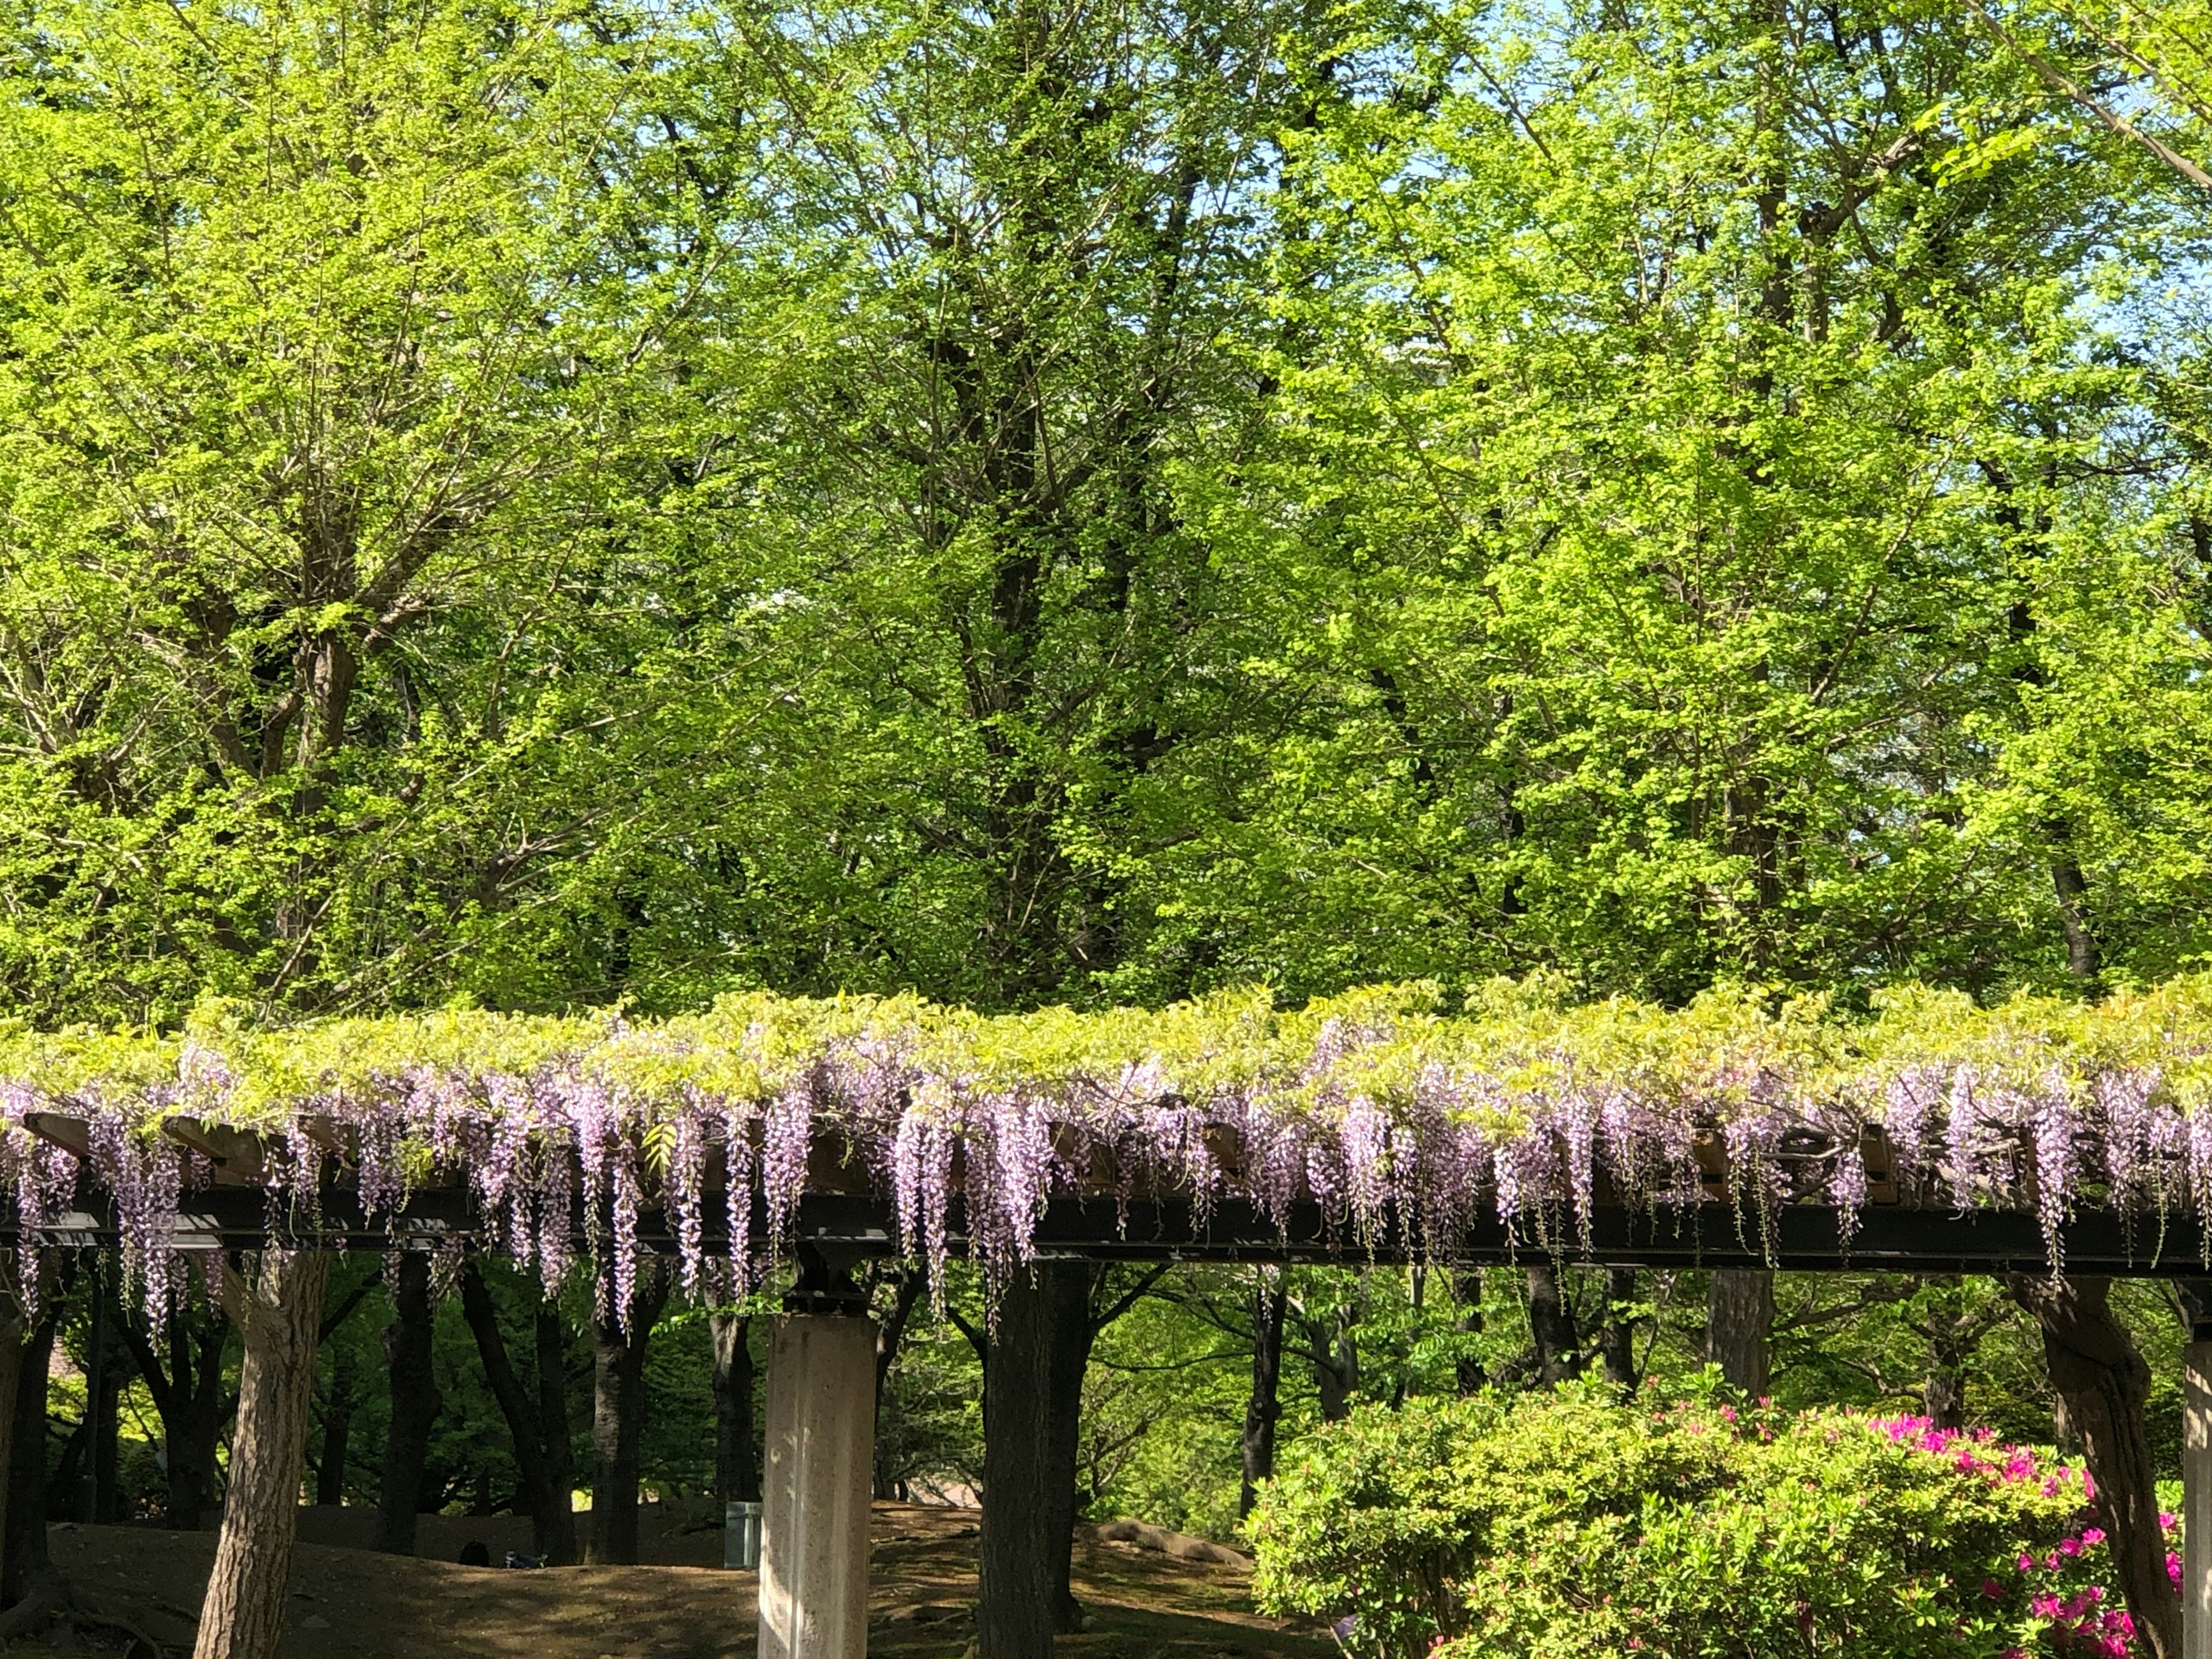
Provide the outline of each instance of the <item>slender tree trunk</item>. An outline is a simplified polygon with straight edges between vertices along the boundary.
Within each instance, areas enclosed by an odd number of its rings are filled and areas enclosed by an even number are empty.
[[[986,1367],[984,1410],[984,1492],[980,1542],[976,1659],[1048,1659],[1053,1650],[1053,1590],[1055,1579],[1051,1539],[1042,1521],[1052,1471],[1053,1291],[1048,1279],[1017,1268],[1002,1291]]]
[[[170,1466],[167,1473],[168,1524],[180,1529],[199,1529],[216,1500],[216,1448],[227,1413],[223,1390],[223,1357],[229,1333],[223,1319],[210,1310],[204,1327],[195,1333],[182,1317],[176,1322],[173,1364],[182,1382],[179,1416],[173,1426],[164,1419]]]
[[[1565,1301],[1555,1268],[1548,1262],[1530,1264],[1524,1269],[1528,1296],[1528,1312],[1536,1380],[1542,1387],[1552,1387],[1578,1374],[1581,1369],[1580,1339],[1573,1315]]]
[[[321,1452],[317,1468],[316,1501],[319,1505],[342,1506],[344,1497],[346,1468],[349,1455],[350,1422],[354,1409],[352,1366],[349,1352],[342,1349],[334,1363],[324,1418]]]
[[[1463,1338],[1481,1334],[1485,1328],[1484,1302],[1485,1285],[1482,1269],[1474,1268],[1458,1274],[1455,1282],[1455,1297],[1461,1309],[1457,1328]],[[1486,1387],[1490,1380],[1481,1359],[1471,1351],[1463,1351],[1454,1366],[1456,1391],[1462,1395],[1474,1395]]]
[[[651,1329],[666,1298],[667,1276],[658,1262],[641,1266],[626,1332],[609,1313],[593,1319],[594,1391],[592,1503],[586,1559],[590,1565],[633,1565],[637,1562],[639,1451],[646,1403],[643,1370]]]
[[[877,1426],[875,1462],[872,1475],[874,1497],[894,1500],[903,1496],[895,1460],[898,1450],[895,1440],[881,1432],[889,1401],[889,1378],[926,1281],[925,1274],[917,1267],[901,1269],[890,1307],[878,1326],[876,1363],[875,1418]]]
[[[1632,1268],[1607,1269],[1605,1310],[1597,1342],[1604,1380],[1615,1386],[1633,1390],[1639,1382],[1635,1360],[1633,1339],[1636,1322],[1628,1310],[1638,1302],[1638,1274]]]
[[[47,1480],[46,1422],[49,1373],[60,1310],[51,1304],[18,1349],[18,1386],[12,1414],[4,1539],[0,1544],[0,1600],[14,1604],[35,1583],[52,1574],[47,1548],[46,1491]]]
[[[532,1517],[534,1552],[549,1565],[568,1565],[573,1559],[574,1530],[569,1490],[553,1480],[538,1410],[515,1375],[499,1323],[496,1307],[475,1262],[465,1264],[459,1277],[463,1311],[473,1335],[491,1392],[508,1426],[523,1497]],[[571,1553],[559,1553],[564,1544]]]
[[[759,1501],[761,1495],[758,1462],[754,1445],[754,1403],[756,1368],[750,1346],[750,1317],[732,1313],[717,1313],[709,1316],[713,1353],[713,1389],[716,1415],[716,1492],[720,1502]]]
[[[111,1349],[106,1358],[94,1420],[93,1478],[94,1519],[101,1524],[114,1524],[120,1517],[119,1460],[119,1407],[121,1393],[130,1379],[123,1355]]]
[[[543,1301],[537,1310],[534,1340],[542,1442],[545,1452],[548,1481],[568,1506],[553,1518],[556,1522],[555,1536],[549,1541],[547,1558],[567,1565],[580,1559],[573,1501],[575,1486],[575,1468],[568,1406],[568,1330],[557,1306]]]
[[[411,1251],[401,1255],[398,1266],[394,1320],[386,1331],[386,1352],[390,1380],[391,1415],[382,1468],[375,1547],[385,1553],[414,1554],[430,1436],[443,1404],[434,1371],[435,1307],[430,1287],[430,1261],[427,1254]]]
[[[313,1389],[319,1328],[331,1257],[323,1251],[263,1249],[244,1279],[226,1269],[225,1299],[246,1340],[239,1410],[222,1523],[192,1659],[272,1659],[282,1631]]]
[[[1260,1483],[1273,1477],[1277,1427],[1280,1414],[1279,1395],[1284,1328],[1288,1301],[1287,1278],[1283,1269],[1262,1269],[1256,1277],[1252,1304],[1254,1334],[1251,1379],[1242,1439],[1242,1478],[1239,1504],[1239,1518],[1250,1515]]]
[[[1771,1337],[1775,1315],[1772,1273],[1763,1270],[1724,1270],[1713,1273],[1710,1295],[1706,1350],[1709,1362],[1718,1364],[1728,1384],[1756,1399],[1768,1395],[1771,1385]]]
[[[2015,1275],[2008,1282],[2013,1297],[2036,1319],[2042,1334],[2049,1376],[2059,1402],[2062,1431],[2080,1438],[2096,1491],[2095,1501],[2111,1538],[2115,1574],[2128,1608],[2155,1659],[2181,1659],[2181,1616],[2179,1598],[2168,1574],[2144,1415],[2151,1382],[2148,1366],[2109,1304],[2109,1279],[2081,1275],[2055,1285],[2046,1279]]]
[[[1091,1353],[1099,1328],[1093,1317],[1092,1296],[1097,1279],[1092,1265],[1085,1261],[1057,1261],[1038,1264],[1049,1304],[1051,1360],[1049,1376],[1048,1466],[1042,1509],[1050,1551],[1052,1623],[1055,1633],[1080,1634],[1085,1625],[1085,1612],[1072,1589],[1072,1559],[1077,1510],[1082,1395]]]

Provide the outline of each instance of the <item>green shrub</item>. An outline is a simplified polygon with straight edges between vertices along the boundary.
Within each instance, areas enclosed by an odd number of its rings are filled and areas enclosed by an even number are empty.
[[[2107,1557],[2078,1474],[1984,1437],[1933,1431],[1923,1420],[1828,1411],[1789,1415],[1710,1397],[1666,1405],[1588,1385],[1540,1395],[1411,1401],[1399,1409],[1370,1408],[1313,1437],[1265,1493],[1247,1528],[1257,1552],[1256,1595],[1266,1610],[1340,1621],[1339,1638],[1358,1659],[1565,1659],[1639,1652],[1668,1659],[1729,1659],[1841,1652],[1891,1659],[2023,1654],[2030,1649],[2124,1654],[2128,1622],[2094,1579]]]

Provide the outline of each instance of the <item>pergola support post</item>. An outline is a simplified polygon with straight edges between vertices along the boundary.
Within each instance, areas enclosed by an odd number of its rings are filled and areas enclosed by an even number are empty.
[[[773,1328],[769,1345],[758,1611],[758,1659],[866,1659],[869,1579],[869,1530],[875,1415],[876,1326],[847,1281],[802,1252],[800,1282]]]
[[[2182,1586],[2184,1659],[2212,1659],[2212,1326],[2196,1325],[2184,1354],[2184,1571]]]

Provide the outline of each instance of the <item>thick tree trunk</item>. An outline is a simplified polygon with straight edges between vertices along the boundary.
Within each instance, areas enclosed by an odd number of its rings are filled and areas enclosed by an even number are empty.
[[[386,1353],[390,1381],[391,1413],[380,1487],[380,1501],[374,1547],[384,1553],[414,1554],[430,1436],[443,1404],[434,1371],[435,1304],[431,1293],[429,1257],[420,1251],[401,1255],[398,1266],[394,1319],[386,1332]]]
[[[1256,1500],[1258,1485],[1273,1474],[1276,1434],[1280,1414],[1279,1395],[1284,1328],[1289,1294],[1284,1270],[1262,1268],[1256,1278],[1252,1301],[1254,1337],[1251,1380],[1242,1437],[1242,1474],[1239,1517],[1249,1516]]]
[[[716,1417],[716,1493],[720,1504],[761,1500],[758,1457],[755,1449],[754,1407],[756,1370],[750,1342],[750,1318],[726,1311],[710,1316],[713,1361],[712,1383]]]
[[[2008,1282],[2014,1299],[2036,1319],[2042,1334],[2050,1378],[2059,1401],[2062,1432],[2080,1438],[2112,1549],[2115,1575],[2129,1610],[2155,1659],[2181,1659],[2181,1616],[2179,1598],[2169,1577],[2144,1418],[2150,1386],[2149,1367],[2108,1304],[2110,1280],[2094,1276],[2075,1277],[2057,1285],[2045,1279],[2015,1275]]]
[[[1775,1314],[1772,1273],[1763,1270],[1724,1270],[1713,1273],[1710,1295],[1706,1350],[1708,1361],[1719,1366],[1728,1384],[1756,1399],[1768,1395],[1771,1386],[1771,1338]]]
[[[346,1472],[349,1455],[350,1422],[355,1407],[353,1393],[355,1383],[349,1356],[343,1349],[334,1364],[324,1415],[321,1451],[317,1466],[316,1502],[319,1505],[340,1505],[343,1503]]]
[[[475,1262],[463,1267],[459,1281],[464,1315],[474,1337],[489,1384],[508,1428],[524,1500],[532,1517],[534,1552],[548,1565],[569,1565],[573,1560],[574,1533],[569,1489],[552,1478],[538,1413],[514,1372],[500,1326],[495,1305]]]
[[[1057,1261],[1038,1264],[1049,1301],[1051,1358],[1049,1377],[1048,1467],[1042,1510],[1050,1551],[1052,1624],[1055,1633],[1076,1634],[1085,1628],[1085,1612],[1072,1589],[1072,1559],[1077,1510],[1082,1395],[1090,1357],[1098,1330],[1091,1304],[1096,1278],[1091,1264],[1085,1261]]]
[[[20,1430],[16,1419],[20,1382],[22,1376],[27,1350],[27,1329],[19,1303],[0,1317],[0,1564],[4,1564],[12,1497],[15,1449],[19,1443]]]
[[[1053,1311],[1056,1299],[1049,1276],[1016,1269],[1002,1291],[986,1366],[984,1407],[984,1490],[980,1543],[976,1659],[1048,1659],[1053,1650],[1054,1543],[1043,1522],[1044,1496],[1052,1476]]]
[[[1548,1263],[1535,1263],[1524,1269],[1528,1297],[1528,1314],[1536,1379],[1541,1386],[1552,1387],[1578,1374],[1582,1367],[1579,1335],[1572,1313],[1563,1297],[1556,1270]]]
[[[29,1587],[52,1573],[47,1550],[46,1492],[48,1474],[46,1424],[49,1375],[59,1310],[51,1305],[18,1348],[18,1386],[12,1413],[4,1533],[0,1537],[0,1601],[12,1604],[20,1600]]]
[[[556,1537],[549,1542],[549,1559],[572,1564],[581,1558],[572,1502],[576,1480],[569,1412],[568,1369],[568,1329],[557,1307],[546,1301],[538,1307],[534,1336],[539,1417],[549,1484],[569,1503],[565,1520],[556,1520]]]
[[[593,1318],[594,1387],[592,1502],[586,1559],[589,1565],[635,1565],[637,1559],[640,1447],[646,1404],[643,1370],[652,1327],[666,1299],[668,1277],[657,1262],[641,1266],[626,1331],[608,1314]]]
[[[325,1251],[264,1249],[244,1279],[226,1269],[224,1299],[246,1340],[239,1411],[222,1528],[192,1659],[272,1659],[282,1631],[312,1397],[319,1322],[331,1259]]]

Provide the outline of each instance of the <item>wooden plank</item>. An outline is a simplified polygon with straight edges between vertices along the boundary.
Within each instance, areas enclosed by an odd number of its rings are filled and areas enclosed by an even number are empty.
[[[1860,1153],[1867,1172],[1869,1202],[1892,1206],[1900,1201],[1893,1152],[1881,1124],[1870,1122],[1863,1125],[1860,1139]]]
[[[84,1121],[57,1114],[36,1112],[27,1114],[23,1121],[25,1127],[36,1137],[71,1153],[82,1162],[89,1164],[89,1126]]]
[[[221,1186],[250,1186],[261,1184],[267,1171],[267,1160],[258,1134],[180,1115],[163,1119],[161,1128],[167,1136],[207,1158],[213,1166],[215,1184]]]

